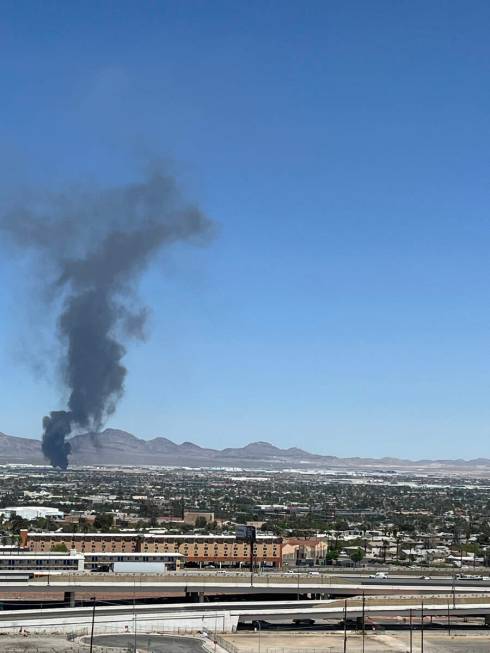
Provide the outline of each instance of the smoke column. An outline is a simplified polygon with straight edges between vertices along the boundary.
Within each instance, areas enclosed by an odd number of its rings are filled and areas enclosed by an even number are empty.
[[[157,171],[141,182],[108,189],[93,188],[75,189],[69,192],[45,195],[9,209],[2,217],[0,225],[10,236],[10,242],[32,254],[49,269],[48,281],[52,306],[59,306],[58,329],[61,346],[62,381],[69,392],[67,410],[51,412],[43,418],[43,453],[53,466],[66,469],[71,446],[66,439],[71,433],[81,429],[99,430],[107,417],[114,412],[118,401],[124,392],[124,383],[127,371],[123,363],[126,350],[123,343],[129,338],[141,336],[146,317],[146,308],[134,309],[137,300],[135,286],[142,273],[161,250],[177,241],[204,242],[212,232],[212,223],[199,209],[184,202],[172,177]]]

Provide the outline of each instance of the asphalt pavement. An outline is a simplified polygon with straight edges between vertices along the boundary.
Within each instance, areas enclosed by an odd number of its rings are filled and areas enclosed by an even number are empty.
[[[204,650],[201,642],[195,638],[148,635],[137,635],[136,640],[136,648],[140,651],[155,653],[203,653]],[[134,635],[104,635],[94,637],[94,644],[107,647],[116,647],[128,651],[134,651]]]

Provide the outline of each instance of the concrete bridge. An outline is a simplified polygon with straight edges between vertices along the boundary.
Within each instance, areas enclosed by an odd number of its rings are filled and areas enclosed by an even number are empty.
[[[237,628],[238,623],[255,620],[290,622],[300,619],[313,619],[317,621],[339,621],[343,619],[345,609],[348,619],[358,619],[362,614],[362,601],[353,600],[344,605],[344,601],[292,602],[262,602],[190,604],[118,606],[103,606],[38,610],[26,610],[6,611],[0,613],[0,633],[10,634],[18,632],[22,628],[31,633],[53,633],[77,636],[90,634],[93,621],[95,634],[114,633],[153,633],[157,632],[178,633],[194,632],[206,630],[217,633],[232,632]],[[480,616],[488,622],[490,614],[490,599],[468,599],[455,605],[445,599],[430,599],[422,606],[420,599],[401,602],[395,598],[365,604],[365,617],[371,619],[388,616],[408,619],[410,614],[415,618],[433,616],[452,617]]]

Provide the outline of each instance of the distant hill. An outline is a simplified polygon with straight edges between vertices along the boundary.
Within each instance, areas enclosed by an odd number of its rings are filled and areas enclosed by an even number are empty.
[[[9,462],[11,463],[22,462],[42,463],[44,459],[41,449],[41,442],[38,440],[20,437],[10,436],[0,432],[0,462]]]
[[[71,465],[146,465],[208,467],[231,467],[273,469],[296,468],[338,469],[421,470],[464,472],[490,472],[490,459],[482,458],[471,460],[427,460],[413,461],[387,457],[379,459],[371,458],[344,458],[310,453],[296,447],[283,449],[263,441],[253,442],[245,446],[220,450],[201,447],[191,442],[177,444],[161,436],[150,440],[143,440],[128,432],[116,429],[107,429],[99,433],[82,433],[71,438],[72,453],[69,460]],[[40,440],[11,436],[0,432],[0,463],[28,463],[39,464],[44,462]]]

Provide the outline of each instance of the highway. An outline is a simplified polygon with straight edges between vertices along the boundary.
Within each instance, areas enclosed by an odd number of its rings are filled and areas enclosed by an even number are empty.
[[[121,578],[114,574],[102,576],[92,574],[74,575],[68,576],[42,576],[26,581],[0,582],[0,601],[2,592],[21,594],[34,592],[43,593],[47,591],[64,593],[82,592],[94,595],[109,595],[113,593],[125,593],[130,596],[136,593],[150,593],[191,595],[258,594],[279,594],[337,596],[403,594],[445,594],[452,593],[481,594],[485,595],[490,593],[490,581],[454,581],[449,578],[418,579],[414,577],[378,579],[364,577],[302,576],[293,577],[287,574],[279,578],[277,575],[255,576],[252,583],[249,576],[185,577],[137,575]]]
[[[291,622],[296,619],[313,619],[317,622],[340,621],[344,616],[344,601],[308,602],[266,602],[195,604],[116,606],[91,607],[38,610],[0,611],[0,633],[16,633],[21,627],[31,632],[70,633],[74,635],[87,635],[93,619],[96,634],[134,632],[135,627],[138,633],[155,632],[186,633],[206,630],[218,632],[231,632],[236,629],[239,622],[249,622],[253,620]],[[487,617],[490,613],[490,601],[466,600],[453,606],[451,602],[432,600],[427,601],[423,607],[423,615],[428,616],[455,617],[474,616]],[[371,619],[385,617],[407,619],[410,613],[416,618],[422,616],[421,600],[384,599],[372,603],[366,602],[365,616]],[[347,601],[347,619],[356,619],[362,615],[361,601]]]

